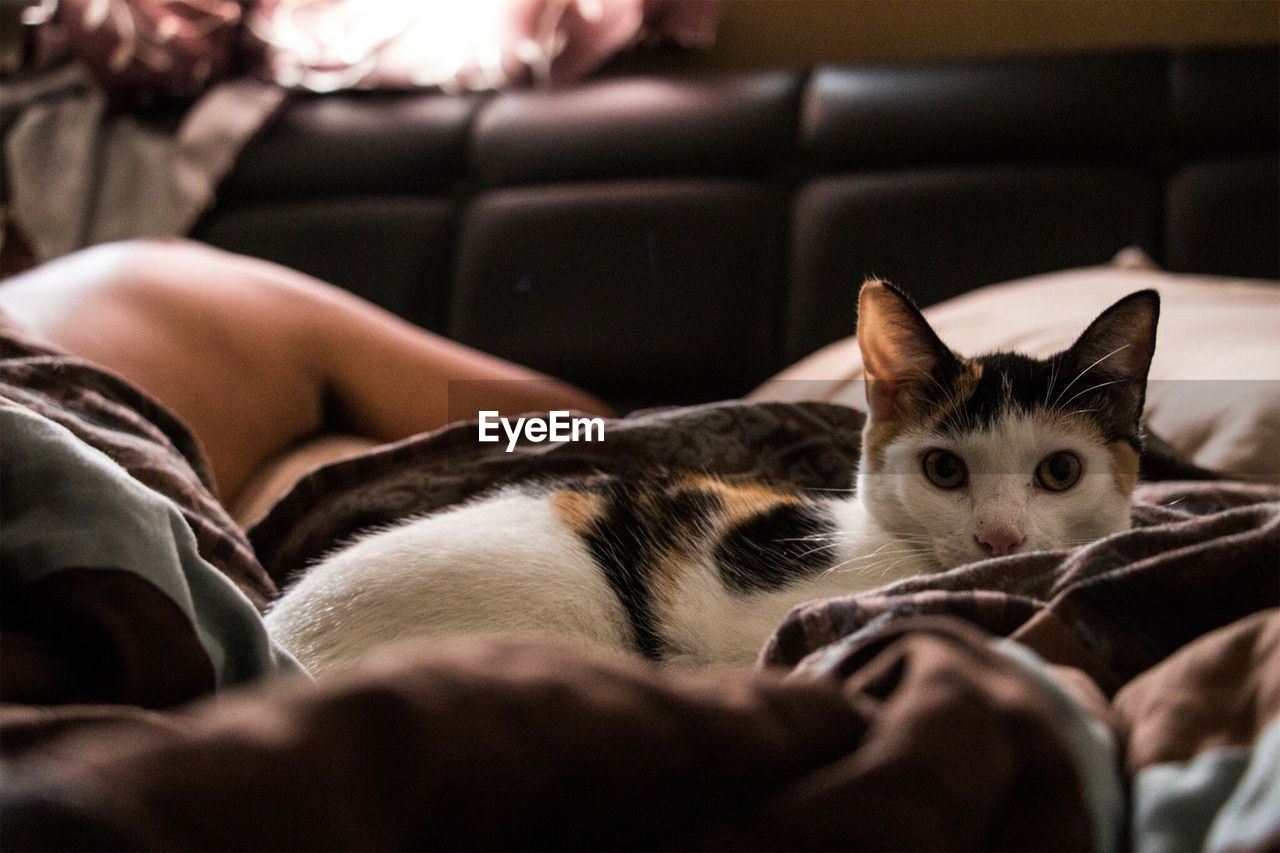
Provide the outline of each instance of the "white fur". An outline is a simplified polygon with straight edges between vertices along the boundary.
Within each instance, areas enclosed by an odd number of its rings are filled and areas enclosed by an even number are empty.
[[[560,524],[547,498],[510,491],[368,535],[311,568],[276,604],[265,618],[270,634],[317,674],[389,640],[459,634],[549,633],[625,648],[631,634],[624,610],[579,538]]]
[[[632,650],[632,634],[625,612],[580,538],[561,525],[546,496],[506,491],[486,499],[369,534],[317,564],[277,602],[265,619],[272,635],[314,673],[322,673],[387,641],[461,634],[499,635],[538,633],[568,636],[615,649]],[[654,616],[672,659],[690,663],[752,662],[767,637],[796,605],[808,600],[856,592],[924,571],[929,564],[871,526],[860,502],[852,498],[830,501],[842,532],[836,539],[797,543],[799,547],[833,550],[835,568],[780,591],[746,594],[731,592],[722,585],[712,554],[713,538],[682,575],[674,594],[653,602]]]
[[[883,470],[871,478],[864,464],[859,480],[859,493],[865,495],[869,513],[882,530],[928,545],[936,568],[950,568],[988,556],[974,537],[984,528],[1004,528],[1020,534],[1025,540],[1019,551],[1048,550],[1081,544],[1128,527],[1131,496],[1116,490],[1108,450],[1085,433],[1048,423],[1031,415],[1010,413],[983,430],[967,431],[955,440],[921,429],[904,433],[885,449]],[[930,448],[948,449],[964,459],[970,478],[965,488],[941,490],[926,479],[919,459]],[[1035,470],[1041,460],[1060,449],[1074,452],[1082,462],[1082,476],[1075,486],[1063,492],[1049,492],[1036,485]]]
[[[660,607],[657,614],[663,636],[668,640],[675,659],[698,664],[716,662],[750,663],[754,661],[765,641],[797,605],[808,601],[866,591],[927,570],[931,567],[922,555],[879,530],[868,518],[861,502],[851,497],[825,502],[835,516],[839,533],[831,540],[823,539],[797,543],[801,548],[829,548],[833,556],[833,568],[815,576],[804,578],[781,590],[746,594],[728,592],[720,581],[718,569],[710,553],[700,555],[692,570],[682,577],[671,607]],[[709,541],[708,549],[714,548],[715,541]]]

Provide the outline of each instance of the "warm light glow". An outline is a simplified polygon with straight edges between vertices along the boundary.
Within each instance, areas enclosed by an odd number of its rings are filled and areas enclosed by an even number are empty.
[[[360,0],[301,0],[267,4],[249,20],[254,32],[271,50],[270,64],[278,83],[323,91],[362,86],[375,71],[380,85],[439,86],[449,89],[491,89],[502,85],[524,66],[536,70],[547,67],[563,43],[555,34],[561,17],[573,7],[587,21],[601,16],[600,0],[560,0],[546,4],[535,22],[534,36],[523,35],[515,24],[521,13],[537,8],[525,0],[428,0]]]

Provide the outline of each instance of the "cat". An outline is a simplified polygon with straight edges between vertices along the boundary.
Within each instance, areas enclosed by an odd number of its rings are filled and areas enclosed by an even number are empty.
[[[751,662],[783,617],[804,601],[865,591],[897,580],[993,557],[1078,545],[1127,528],[1141,449],[1139,424],[1159,313],[1159,297],[1151,289],[1128,295],[1101,313],[1069,349],[1043,360],[1005,352],[967,359],[948,350],[906,295],[884,281],[871,280],[860,290],[857,331],[868,383],[868,412],[855,490],[820,496],[758,483],[731,483],[705,475],[667,472],[641,478],[609,477],[507,487],[462,505],[363,535],[318,563],[281,597],[265,618],[272,635],[315,674],[338,667],[387,640],[460,634],[552,633],[662,660],[692,663]]]

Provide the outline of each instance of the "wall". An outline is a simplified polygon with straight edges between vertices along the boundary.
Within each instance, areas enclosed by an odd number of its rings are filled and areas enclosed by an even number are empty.
[[[858,64],[931,59],[1154,47],[1280,42],[1280,3],[1273,0],[724,0],[719,42],[709,53],[689,55],[678,64],[697,69],[740,69],[832,63]]]

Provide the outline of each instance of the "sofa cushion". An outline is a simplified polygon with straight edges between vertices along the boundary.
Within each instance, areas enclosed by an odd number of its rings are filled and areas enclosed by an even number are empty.
[[[801,75],[793,72],[766,72],[707,78],[616,78],[592,82],[561,91],[510,92],[495,97],[478,115],[475,131],[475,166],[482,182],[490,185],[658,175],[731,175],[759,173],[775,168],[794,147],[794,119]]]
[[[344,93],[296,97],[271,125],[267,126],[244,152],[218,192],[222,201],[311,197],[345,193],[370,194],[445,190],[463,174],[473,114],[483,99],[477,96],[381,93]]]
[[[800,120],[808,151],[819,168],[834,170],[881,166],[1004,160],[1025,157],[1138,156],[1155,141],[1162,117],[1165,86],[1165,62],[1160,54],[1139,52],[1109,55],[1021,58],[981,62],[956,62],[883,67],[818,69],[807,88]]]
[[[1217,48],[1192,50],[1172,54],[1169,63],[1169,102],[1170,118],[1180,147],[1193,151],[1218,153],[1246,148],[1274,152],[1280,141],[1280,100],[1275,96],[1280,89],[1280,46],[1271,45],[1247,49]]]
[[[864,277],[881,276],[898,283],[926,306],[994,281],[1105,261],[1126,245],[1152,246],[1157,240],[1155,213],[1148,200],[1159,191],[1153,178],[1143,171],[1116,167],[1035,167],[1025,166],[861,174],[818,179],[801,191],[795,204],[784,352],[789,359],[801,358],[820,344],[849,335],[853,329],[857,289]]]
[[[459,341],[595,389],[611,389],[610,401],[622,407],[655,400],[695,400],[742,394],[774,367],[772,328],[780,297],[774,272],[779,261],[783,206],[770,187],[746,181],[705,179],[601,183],[522,188],[482,193],[472,202],[461,231],[449,333]]]
[[[355,293],[427,329],[442,329],[447,301],[447,274],[453,239],[453,206],[450,201],[410,196],[383,197],[344,197],[242,205],[218,209],[202,222],[193,236],[224,249],[264,259],[304,272]]]
[[[1276,270],[1280,260],[1280,159],[1273,153],[1269,155],[1227,158],[1190,164],[1171,176],[1166,191],[1167,268],[1183,271],[1248,276],[1260,270]]]

